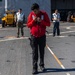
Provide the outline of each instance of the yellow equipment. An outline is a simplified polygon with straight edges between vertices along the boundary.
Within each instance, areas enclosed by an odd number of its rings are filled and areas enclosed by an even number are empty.
[[[71,18],[74,23],[75,21],[75,15],[72,15]]]
[[[10,11],[6,11],[6,13],[4,17],[2,19],[2,27],[4,27],[8,25],[10,25],[14,27],[16,27],[15,16],[15,11],[13,10],[8,10]]]

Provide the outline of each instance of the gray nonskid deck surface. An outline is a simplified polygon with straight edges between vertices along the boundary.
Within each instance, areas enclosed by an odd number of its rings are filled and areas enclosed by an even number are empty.
[[[61,37],[55,36],[57,37],[53,37],[52,34],[52,32],[53,26],[52,26],[48,28],[47,27],[47,31],[48,31],[50,35],[49,36],[47,32],[47,44],[56,56],[58,59],[62,64],[65,68],[64,70],[54,57],[50,51],[46,48],[45,49],[45,62],[46,72],[41,72],[39,65],[38,68],[38,74],[36,75],[75,75],[75,31],[75,27],[74,23],[61,23],[60,29],[61,27],[61,33],[64,32],[66,33],[61,34]],[[29,43],[30,42],[27,38],[21,39],[23,38],[17,39],[16,36],[17,28],[4,28],[0,29],[0,56],[0,75],[32,75],[32,50]],[[25,32],[25,37],[30,37],[29,30],[27,27],[24,28]],[[65,29],[68,27],[70,27],[70,29]],[[38,66],[40,61],[38,59]],[[74,32],[68,32],[70,31],[74,31]],[[12,36],[12,40],[11,38]]]
[[[4,42],[0,43],[0,74],[3,75],[29,75],[26,73],[30,73],[31,69],[31,50],[29,46],[28,48],[29,45],[27,41],[29,40],[15,40],[17,41],[12,41]]]
[[[0,52],[0,75],[32,75],[32,50],[29,43],[29,40],[24,39],[22,40],[16,40],[4,42],[0,42],[0,47],[1,45]],[[38,75],[50,75],[50,74],[54,75],[52,74],[56,75],[55,71],[56,72],[58,72],[57,74],[59,75],[62,74],[62,75],[64,74],[57,71],[55,70],[60,69],[62,68],[57,64],[57,63],[53,57],[47,49],[46,47],[45,52],[46,52],[45,55],[45,66],[47,70],[47,72],[42,73],[40,69],[38,66],[38,71],[39,71]]]

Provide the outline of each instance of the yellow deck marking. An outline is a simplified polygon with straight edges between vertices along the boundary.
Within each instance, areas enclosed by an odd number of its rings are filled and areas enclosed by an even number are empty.
[[[53,56],[58,63],[62,68],[62,69],[66,69],[63,65],[58,58],[53,52],[47,44],[46,46],[47,48]],[[68,75],[70,75],[70,73],[65,73]]]

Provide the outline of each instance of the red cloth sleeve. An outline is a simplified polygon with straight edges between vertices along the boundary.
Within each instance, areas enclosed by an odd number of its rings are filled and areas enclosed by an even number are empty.
[[[32,14],[30,13],[28,17],[27,24],[27,25],[30,29],[35,23],[35,22],[32,18]]]
[[[48,26],[50,26],[51,25],[50,20],[46,12],[44,14],[44,18],[41,22],[41,25]]]

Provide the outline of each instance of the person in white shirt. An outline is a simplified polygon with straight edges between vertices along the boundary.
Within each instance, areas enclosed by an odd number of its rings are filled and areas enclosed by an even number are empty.
[[[57,8],[54,13],[52,15],[53,25],[54,23],[53,32],[53,36],[55,36],[56,35],[56,31],[57,31],[57,36],[61,35],[60,34],[59,24],[60,20],[60,12],[59,14]]]
[[[23,12],[22,14],[22,9],[20,8],[16,14],[16,18],[15,18],[17,23],[18,29],[17,36],[19,39],[20,32],[20,28],[21,30],[21,36],[24,37],[23,24],[25,21],[25,16]]]

